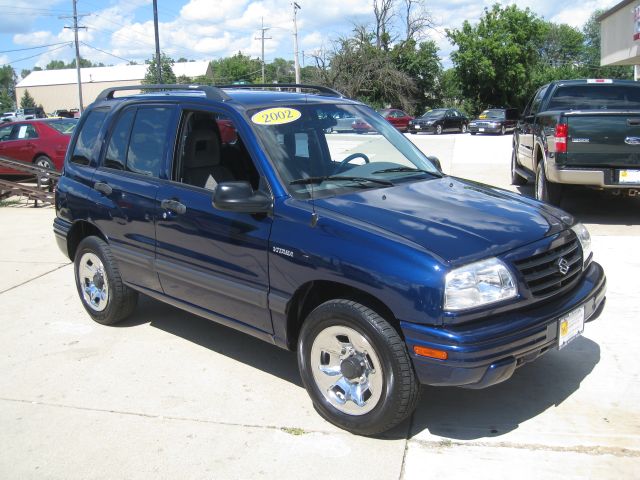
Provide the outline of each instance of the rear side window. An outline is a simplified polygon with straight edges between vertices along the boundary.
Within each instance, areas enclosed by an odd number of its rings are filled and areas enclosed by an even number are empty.
[[[174,110],[167,107],[138,108],[131,134],[126,164],[127,170],[146,175],[157,177],[161,170],[164,158],[166,140],[169,136],[169,129]]]
[[[126,165],[126,159],[129,140],[129,136],[135,115],[135,109],[129,109],[122,114],[118,119],[110,139],[104,162],[104,167],[121,170],[124,170]]]
[[[551,99],[548,109],[553,110],[580,110],[603,109],[640,109],[640,90],[637,86],[615,85],[571,85],[558,88]]]
[[[89,165],[92,159],[94,147],[98,139],[98,135],[106,117],[107,110],[102,109],[89,112],[86,119],[83,124],[75,145],[71,158],[71,162],[83,165]]]

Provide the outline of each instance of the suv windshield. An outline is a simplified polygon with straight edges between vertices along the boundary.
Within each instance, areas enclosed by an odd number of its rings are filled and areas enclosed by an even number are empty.
[[[249,112],[252,124],[267,153],[288,191],[296,198],[309,198],[312,192],[315,197],[324,197],[366,188],[383,188],[397,183],[437,177],[442,175],[426,156],[392,126],[367,107],[356,105],[326,104],[304,104],[260,109]],[[337,135],[329,133],[336,124],[336,118],[357,117],[371,126],[370,135]]]

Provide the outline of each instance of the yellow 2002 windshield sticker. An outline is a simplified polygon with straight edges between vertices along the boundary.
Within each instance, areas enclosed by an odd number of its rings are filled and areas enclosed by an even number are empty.
[[[301,112],[292,108],[276,107],[278,108],[271,108],[263,110],[255,114],[251,118],[252,122],[259,125],[279,125],[289,123],[298,120],[301,116]]]

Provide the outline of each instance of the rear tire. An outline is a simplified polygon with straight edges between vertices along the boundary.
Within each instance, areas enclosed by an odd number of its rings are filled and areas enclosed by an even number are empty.
[[[94,321],[106,325],[111,325],[121,321],[128,317],[135,309],[138,297],[138,293],[125,285],[122,279],[116,262],[107,243],[97,236],[89,236],[81,241],[76,252],[74,262],[74,270],[77,290],[84,307]]]
[[[537,164],[535,183],[535,196],[538,200],[557,206],[559,206],[562,199],[562,185],[547,181],[544,163],[545,162],[541,161]]]
[[[467,126],[466,124],[462,124],[461,129],[461,133],[467,133]]]
[[[297,349],[299,368],[303,383],[320,415],[332,424],[358,435],[374,435],[393,428],[412,413],[418,401],[419,385],[405,343],[394,328],[376,312],[356,302],[344,299],[337,299],[323,303],[311,312],[303,324]]]
[[[500,135],[504,136],[506,132],[506,129],[504,125],[503,124],[500,131]]]

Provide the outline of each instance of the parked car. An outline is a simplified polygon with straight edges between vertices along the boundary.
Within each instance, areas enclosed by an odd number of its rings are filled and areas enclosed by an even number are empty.
[[[421,132],[432,132],[439,134],[446,132],[456,132],[467,133],[467,128],[468,118],[462,113],[456,109],[439,108],[441,109],[433,109],[428,111],[420,117],[408,122],[408,131],[413,134]]]
[[[640,164],[639,160],[640,136],[640,84],[634,81],[600,79],[557,80],[539,88],[530,101],[514,133],[511,167],[512,183],[521,185],[529,181],[535,182],[535,198],[557,205],[561,202],[565,185],[578,185],[631,196],[640,195]]]
[[[28,107],[26,108],[17,109],[15,115],[17,120],[28,120],[40,118],[47,118],[47,115],[41,107]]]
[[[4,112],[0,117],[0,123],[5,123],[12,122],[16,120],[17,120],[16,113],[17,112]]]
[[[405,132],[407,131],[409,122],[415,118],[409,115],[405,112],[401,110],[397,109],[383,109],[378,111],[378,113],[398,129]]]
[[[77,109],[58,109],[53,112],[50,116],[50,118],[79,118],[79,110]]]
[[[503,135],[507,132],[512,132],[516,127],[518,120],[518,110],[510,108],[492,108],[483,111],[477,118],[469,122],[468,127],[468,131],[473,135],[480,133],[490,133]]]
[[[71,135],[78,121],[74,119],[43,119],[41,120],[28,120],[4,124],[0,126],[0,156],[15,160],[34,164],[54,170],[62,170],[64,158]],[[24,173],[13,169],[0,167],[0,175],[24,175]]]
[[[352,122],[352,130],[357,133],[360,134],[366,133],[375,132],[375,130],[370,123],[361,118],[357,118],[356,120]]]
[[[331,133],[336,132],[340,133],[349,132],[354,132],[353,124],[356,119],[351,113],[345,112],[336,112],[334,116],[336,123],[327,130]]]
[[[318,412],[327,420],[353,433],[371,435],[390,429],[411,414],[417,403],[420,384],[484,388],[509,379],[519,367],[550,350],[561,349],[583,332],[584,323],[598,317],[604,304],[606,281],[602,267],[593,260],[588,230],[568,213],[512,192],[445,175],[408,139],[368,107],[325,87],[305,86],[300,93],[249,89],[162,85],[158,94],[127,95],[121,86],[105,90],[85,112],[73,136],[56,193],[56,216],[53,227],[58,246],[73,262],[79,300],[96,323],[116,324],[134,313],[138,292],[296,352],[301,378]],[[350,142],[328,132],[339,112],[352,114],[380,133],[372,141]],[[233,123],[239,137],[231,145],[222,140],[217,120],[222,117]]]

